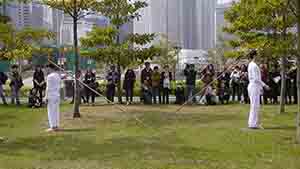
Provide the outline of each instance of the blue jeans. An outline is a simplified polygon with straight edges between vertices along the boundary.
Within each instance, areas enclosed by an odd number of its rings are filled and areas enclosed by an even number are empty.
[[[11,86],[12,94],[11,99],[11,103],[14,104],[15,104],[15,100],[18,106],[20,103],[19,96],[20,90],[21,89],[15,86]]]
[[[0,96],[2,99],[3,104],[6,104],[6,100],[4,94],[4,92],[2,84],[0,84]]]
[[[157,104],[157,96],[159,100],[159,104],[161,104],[161,98],[160,91],[160,87],[154,87],[152,88],[153,102],[155,104]]]
[[[196,100],[196,97],[192,98],[195,94],[195,86],[193,85],[188,85],[186,86],[187,90],[187,99],[190,103],[192,100],[195,104]]]

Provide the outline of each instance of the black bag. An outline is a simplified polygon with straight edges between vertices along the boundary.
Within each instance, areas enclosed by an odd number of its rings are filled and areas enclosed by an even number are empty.
[[[1,72],[0,75],[0,80],[2,84],[5,84],[8,79],[8,77],[5,73]]]

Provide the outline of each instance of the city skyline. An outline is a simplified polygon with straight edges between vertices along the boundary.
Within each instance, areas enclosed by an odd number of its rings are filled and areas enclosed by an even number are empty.
[[[142,18],[138,21],[134,21],[134,33],[157,33],[166,35],[169,40],[176,45],[178,45],[182,48],[189,49],[200,49],[207,50],[215,47],[216,35],[215,11],[216,7],[216,0],[187,0],[183,2],[182,0],[144,0],[150,5],[141,11]]]

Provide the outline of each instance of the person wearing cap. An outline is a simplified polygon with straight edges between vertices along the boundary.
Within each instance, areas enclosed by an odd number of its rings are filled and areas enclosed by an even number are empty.
[[[49,69],[49,73],[47,77],[47,83],[46,90],[45,99],[47,103],[48,118],[49,124],[49,129],[46,131],[50,132],[54,131],[58,131],[59,127],[59,119],[60,114],[59,110],[60,100],[60,91],[61,81],[61,77],[58,72],[56,66],[52,64],[51,63],[48,67]]]
[[[254,50],[250,52],[249,56],[250,62],[248,66],[248,73],[249,81],[248,90],[250,101],[250,109],[248,123],[248,127],[251,129],[261,129],[262,127],[260,123],[259,117],[260,105],[260,98],[263,93],[263,88],[265,88],[269,91],[269,86],[265,84],[262,80],[261,73],[261,71],[259,67],[256,63],[256,58],[257,54],[256,50]]]

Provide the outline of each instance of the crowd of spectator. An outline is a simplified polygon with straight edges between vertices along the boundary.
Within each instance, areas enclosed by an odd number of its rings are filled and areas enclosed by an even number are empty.
[[[168,65],[161,67],[156,66],[152,69],[150,63],[146,62],[145,67],[141,72],[140,81],[141,85],[139,98],[142,103],[147,104],[170,104],[171,93],[175,95],[177,104],[181,104],[185,102],[192,104],[203,102],[208,105],[223,104],[227,104],[231,102],[238,102],[244,104],[248,104],[249,100],[247,87],[249,83],[247,65],[243,64],[230,69],[226,68],[222,71],[216,71],[213,65],[210,64],[201,69],[196,69],[193,64],[188,64],[182,73],[185,77],[185,85],[178,85],[174,88],[170,87],[175,80],[175,76]],[[267,64],[261,64],[260,67],[263,82],[270,86],[271,90],[265,91],[261,98],[261,102],[265,104],[277,104],[279,100],[281,85],[281,76],[278,64],[269,69]],[[11,73],[7,74],[0,72],[0,94],[3,104],[7,105],[7,101],[4,93],[3,86],[10,78],[11,98],[11,104],[15,104],[20,105],[20,90],[24,84],[17,65],[13,65]],[[99,85],[96,78],[96,74],[89,68],[84,75],[79,71],[75,76],[86,85],[79,83],[81,102],[87,104],[95,105],[96,92]],[[45,76],[41,66],[37,66],[33,76],[33,89],[30,90],[28,102],[30,107],[38,107],[42,106],[46,85]],[[121,75],[116,68],[116,66],[111,66],[106,76],[106,98],[111,102],[115,102],[117,87],[121,79]],[[131,105],[134,101],[134,90],[137,79],[137,75],[133,69],[128,69],[124,76],[122,84],[123,93],[126,98],[126,103]],[[297,72],[296,69],[290,68],[286,75],[286,93],[285,100],[287,104],[297,104],[296,79]],[[202,90],[196,90],[197,86],[197,81],[202,83]],[[72,101],[74,101],[74,95]]]

